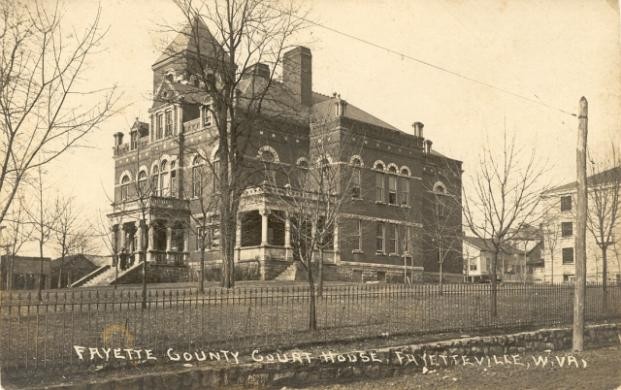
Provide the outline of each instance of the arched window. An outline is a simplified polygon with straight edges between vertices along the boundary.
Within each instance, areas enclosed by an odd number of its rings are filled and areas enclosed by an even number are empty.
[[[140,193],[140,197],[142,198],[148,195],[148,192],[147,173],[145,170],[141,170],[138,174],[138,186]]]
[[[276,173],[274,167],[274,163],[278,161],[278,157],[276,151],[272,147],[268,146],[264,146],[259,149],[258,158],[264,163],[265,175],[265,180],[267,183],[274,184],[276,183]]]
[[[435,204],[436,218],[443,218],[447,217],[447,205],[444,198],[448,193],[446,187],[442,182],[439,181],[434,184],[433,190],[435,198]]]
[[[129,198],[129,192],[130,178],[128,175],[124,175],[121,180],[121,199],[124,200],[128,200]]]
[[[202,195],[202,175],[200,163],[200,159],[197,155],[193,160],[192,165],[192,197],[198,197]]]
[[[169,185],[169,180],[170,178],[168,174],[168,165],[166,160],[165,160],[161,162],[160,167],[160,178],[159,183],[160,185],[159,190],[160,196],[166,196],[168,195]]]
[[[385,193],[384,164],[381,162],[377,162],[374,164],[374,168],[376,171],[376,202],[385,203]]]
[[[176,169],[176,165],[175,161],[172,161],[170,167],[170,195],[174,197],[175,196],[177,195],[177,190]]]
[[[354,157],[351,161],[352,168],[352,172],[351,183],[352,184],[351,189],[352,198],[357,199],[361,199],[361,169],[362,163],[360,158]]]
[[[392,163],[388,169],[388,203],[392,205],[397,205],[397,168]]]
[[[151,191],[153,195],[157,196],[159,193],[158,188],[159,190],[159,169],[157,165],[152,166],[151,185]]]
[[[410,172],[407,167],[401,167],[401,174],[399,186],[399,204],[405,206],[409,205],[410,189],[410,177],[409,179]]]

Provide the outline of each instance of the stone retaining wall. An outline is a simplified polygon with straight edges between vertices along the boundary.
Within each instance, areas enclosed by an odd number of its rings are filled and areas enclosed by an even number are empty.
[[[81,385],[70,388],[108,389],[118,388],[153,389],[218,389],[227,385],[244,385],[253,389],[263,385],[276,386],[285,386],[303,383],[310,384],[325,381],[346,381],[352,379],[387,377],[402,373],[421,371],[425,367],[433,367],[432,354],[439,361],[441,356],[445,356],[446,365],[461,364],[461,360],[451,360],[451,356],[467,356],[473,362],[476,356],[490,358],[494,356],[509,359],[520,354],[530,352],[539,352],[543,353],[566,349],[571,346],[571,328],[548,329],[504,335],[469,337],[423,344],[419,344],[337,354],[327,350],[318,352],[307,352],[308,358],[293,359],[293,352],[288,352],[286,356],[259,352],[254,355],[251,363],[232,364],[224,367],[203,366],[188,368],[171,369],[167,372],[159,372]],[[585,345],[591,347],[617,344],[621,342],[621,324],[590,325],[585,332]],[[69,388],[69,384],[50,388]],[[408,360],[408,356],[415,356],[419,359]],[[288,362],[278,362],[279,356],[283,361],[286,357]]]

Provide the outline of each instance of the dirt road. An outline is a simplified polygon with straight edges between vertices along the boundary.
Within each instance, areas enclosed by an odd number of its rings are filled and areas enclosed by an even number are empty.
[[[414,374],[377,380],[344,384],[338,384],[306,387],[307,390],[360,390],[383,389],[407,390],[414,389],[447,389],[451,390],[464,389],[548,389],[552,390],[565,389],[581,389],[598,390],[621,389],[621,345],[573,354],[568,352],[536,355],[526,355],[522,357],[523,361],[532,360],[534,356],[547,356],[554,365],[548,364],[545,368],[499,365],[488,367],[461,366]],[[579,369],[574,365],[568,366],[567,362],[570,355],[576,358],[579,363]],[[583,367],[582,359],[586,362],[587,367]],[[559,361],[563,362],[563,367],[559,367]]]

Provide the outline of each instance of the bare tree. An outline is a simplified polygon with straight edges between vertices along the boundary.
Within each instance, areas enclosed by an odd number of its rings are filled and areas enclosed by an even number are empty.
[[[275,179],[275,168],[271,161],[264,161],[266,180],[263,185],[264,191],[275,198],[287,212],[274,214],[284,223],[289,224],[289,228],[285,228],[285,234],[290,234],[290,238],[294,261],[299,262],[306,272],[309,289],[309,330],[316,330],[316,296],[321,296],[323,289],[323,269],[326,252],[334,249],[335,231],[339,223],[339,215],[345,204],[360,193],[352,192],[352,183],[360,166],[350,166],[334,160],[339,158],[338,151],[329,149],[327,125],[318,121],[313,127],[317,133],[309,151],[309,161],[300,161],[285,172],[285,183],[280,187]]]
[[[550,256],[551,278],[550,280],[551,284],[554,284],[554,256],[561,232],[560,224],[553,222],[548,222],[542,226],[542,232],[544,240],[544,250],[547,250]],[[554,221],[549,217],[545,217],[545,221]]]
[[[200,156],[197,156],[192,163],[191,172],[191,196],[195,198],[198,205],[198,212],[191,214],[190,222],[188,228],[196,238],[200,252],[199,290],[202,294],[205,289],[205,261],[207,243],[215,240],[214,235],[209,233],[213,226],[211,219],[212,216],[217,209],[217,194],[210,190],[209,187],[213,187],[213,180],[211,161],[201,161]]]
[[[423,186],[433,201],[428,210],[423,212],[424,224],[425,228],[421,231],[423,239],[429,242],[428,251],[425,255],[437,259],[439,276],[438,282],[440,294],[443,290],[444,264],[447,260],[461,255],[461,244],[463,237],[461,219],[462,210],[461,197],[458,186],[449,179],[443,180],[436,174],[436,180],[430,185]],[[443,167],[437,167],[436,173],[440,168],[450,173],[445,176],[461,177],[460,166],[448,163]],[[446,188],[449,184],[452,188]]]
[[[483,152],[478,170],[472,184],[471,193],[466,192],[464,196],[464,217],[467,226],[472,233],[479,238],[487,241],[492,245],[491,284],[490,305],[492,318],[497,316],[497,266],[499,255],[514,237],[521,232],[522,228],[529,225],[536,225],[539,219],[538,210],[541,200],[540,195],[544,189],[541,183],[544,168],[537,164],[534,151],[521,150],[516,147],[515,138],[507,139],[505,130],[502,151],[498,154],[494,153],[489,146]]]
[[[38,207],[35,213],[29,208],[23,209],[27,215],[26,221],[33,226],[33,228],[37,235],[36,240],[38,244],[40,264],[39,276],[38,297],[40,301],[42,299],[43,277],[44,250],[46,243],[50,240],[52,231],[54,230],[54,225],[56,221],[56,215],[54,215],[54,208],[45,204],[45,193],[43,181],[42,167],[40,164],[37,168],[37,178],[35,182],[30,183],[34,188],[35,199]]]
[[[266,111],[279,112],[273,108],[279,103],[271,102],[269,110],[264,109],[265,103],[275,94],[269,93],[275,74],[290,36],[302,26],[301,19],[294,17],[297,11],[294,6],[271,0],[218,0],[211,2],[184,0],[174,0],[191,28],[179,31],[192,41],[194,54],[188,59],[196,82],[188,87],[196,94],[204,94],[207,110],[215,122],[219,163],[214,173],[218,183],[218,214],[221,229],[220,244],[223,268],[222,286],[230,288],[234,285],[234,258],[237,217],[241,196],[247,185],[244,156],[251,139],[249,131],[256,129]],[[255,82],[253,76],[261,72],[261,82]],[[280,103],[286,102],[287,98],[283,96]]]
[[[90,226],[84,223],[83,218],[75,209],[73,199],[58,197],[55,202],[54,210],[55,220],[53,231],[55,244],[58,249],[60,257],[57,286],[59,288],[63,288],[63,270],[64,262],[67,256],[80,253],[83,254],[92,247],[91,242],[93,232]],[[69,278],[65,277],[66,283],[70,283]]]
[[[621,162],[613,145],[611,154],[612,158],[612,164],[609,163],[605,169],[602,164],[591,161],[588,183],[588,207],[586,227],[595,240],[596,244],[601,251],[602,263],[602,281],[603,299],[602,303],[605,311],[607,309],[608,303],[608,292],[607,288],[608,280],[608,248],[613,245],[615,238],[615,233],[619,224],[619,205],[621,189]]]
[[[30,170],[47,164],[75,145],[87,134],[99,125],[112,114],[116,96],[114,89],[102,92],[81,90],[79,81],[84,71],[87,58],[100,43],[103,36],[99,27],[99,12],[81,36],[64,28],[59,3],[44,5],[37,1],[16,3],[4,1],[0,5],[0,117],[0,130],[2,139],[0,146],[0,223],[3,221],[22,182]],[[91,105],[84,103],[89,96],[93,98],[101,97],[98,103]]]

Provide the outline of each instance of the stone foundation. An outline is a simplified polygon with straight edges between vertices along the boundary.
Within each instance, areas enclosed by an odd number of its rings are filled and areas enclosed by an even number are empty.
[[[149,262],[147,265],[147,283],[163,283],[184,282],[190,280],[190,268],[185,265],[176,265],[160,264]],[[142,277],[143,271],[142,267],[138,267],[131,272],[121,276],[114,284],[135,284],[142,283]]]

